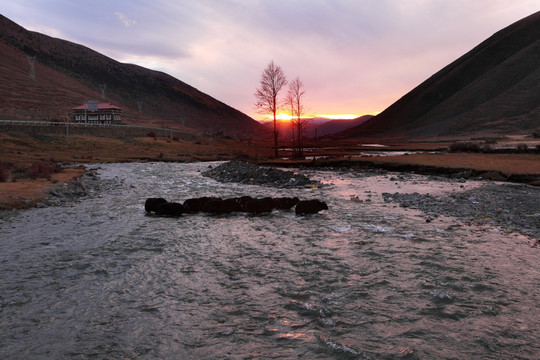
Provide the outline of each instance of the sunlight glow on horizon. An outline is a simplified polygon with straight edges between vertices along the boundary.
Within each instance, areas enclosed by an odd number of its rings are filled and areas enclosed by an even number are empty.
[[[289,121],[294,118],[297,118],[285,113],[280,113],[276,115],[276,120],[283,121]],[[273,121],[273,115],[264,115],[264,117],[259,121]],[[313,118],[310,116],[302,116],[301,118],[305,119],[306,118]]]
[[[303,119],[324,118],[330,120],[352,120],[364,115],[348,114],[315,114],[317,115],[305,116],[300,117]],[[280,113],[276,115],[276,119],[280,121],[289,121],[294,118],[290,115],[285,113]],[[273,115],[266,115],[259,121],[273,121]]]

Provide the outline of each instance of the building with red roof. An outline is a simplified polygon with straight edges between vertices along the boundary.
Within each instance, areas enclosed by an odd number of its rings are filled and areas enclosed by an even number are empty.
[[[83,105],[73,108],[73,121],[80,123],[107,124],[121,124],[121,115],[122,109],[109,103],[100,103],[97,101],[87,101]]]

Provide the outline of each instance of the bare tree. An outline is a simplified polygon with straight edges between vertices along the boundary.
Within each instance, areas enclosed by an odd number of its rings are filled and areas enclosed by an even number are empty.
[[[287,83],[286,77],[281,67],[274,64],[273,59],[263,72],[259,83],[260,87],[256,90],[255,95],[257,100],[256,105],[260,112],[273,114],[274,134],[274,139],[275,157],[278,158],[278,131],[276,115],[279,105],[278,95],[281,90]]]
[[[303,102],[303,98],[305,91],[303,83],[298,76],[289,84],[287,96],[286,95],[287,103],[291,103],[292,126],[296,128],[296,140],[293,144],[293,148],[296,144],[296,150],[293,150],[293,156],[295,155],[299,158],[303,158],[303,131],[307,125],[309,119],[303,117],[305,110]]]

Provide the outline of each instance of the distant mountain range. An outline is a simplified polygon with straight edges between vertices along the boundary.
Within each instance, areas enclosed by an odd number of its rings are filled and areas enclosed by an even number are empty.
[[[87,100],[99,100],[109,102],[124,109],[124,122],[143,125],[183,127],[206,131],[222,131],[226,133],[254,134],[262,129],[260,124],[245,114],[207,95],[187,84],[165,73],[147,69],[133,64],[123,64],[81,45],[26,30],[0,14],[0,118],[63,119],[70,114],[72,108],[81,105]],[[30,79],[30,65],[27,56],[35,57],[35,80]],[[101,100],[100,84],[105,84],[105,99]]]
[[[305,137],[312,138],[320,137],[341,132],[345,132],[349,129],[359,125],[374,117],[371,115],[365,115],[354,119],[336,119],[334,120],[326,118],[314,118],[308,119],[303,131]],[[280,122],[278,124],[279,133],[281,138],[287,139],[292,137],[292,123],[288,122]],[[273,121],[267,121],[262,123],[266,130],[267,135],[268,134],[273,131]]]
[[[390,137],[411,139],[440,137],[476,137],[512,134],[530,134],[536,129],[540,129],[540,11],[519,21],[496,33],[473,49],[435,74],[404,96],[381,113],[365,123],[341,133],[340,137]]]
[[[318,122],[313,120],[313,124],[307,128],[307,135],[310,137],[319,137],[340,132],[344,131],[364,123],[373,117],[373,115],[366,115],[353,119],[338,119],[334,120],[322,119],[323,121]]]

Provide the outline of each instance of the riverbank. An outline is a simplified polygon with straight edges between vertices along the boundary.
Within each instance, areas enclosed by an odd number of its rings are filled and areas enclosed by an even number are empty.
[[[66,167],[60,172],[52,174],[50,179],[40,178],[32,180],[30,179],[19,180],[15,182],[0,182],[0,210],[10,210],[30,208],[41,204],[63,188],[67,188],[71,184],[77,183],[80,178],[85,174],[86,169],[82,166]]]
[[[20,168],[27,167],[44,159],[52,159],[65,165],[63,171],[52,175],[51,179],[39,178],[34,180],[28,179],[16,179],[18,181],[0,182],[0,210],[21,209],[34,207],[38,204],[44,204],[46,199],[51,198],[51,192],[57,191],[66,185],[77,181],[85,172],[84,168],[68,164],[78,164],[132,162],[162,161],[171,162],[191,162],[240,159],[248,158],[255,161],[270,156],[272,149],[265,144],[219,137],[206,136],[202,135],[193,140],[176,140],[159,137],[139,137],[111,138],[74,135],[69,137],[54,135],[45,135],[31,136],[21,133],[0,134],[0,163],[10,163]]]
[[[110,138],[74,135],[69,137],[48,135],[32,136],[19,133],[0,134],[0,162],[9,162],[21,166],[27,166],[44,158],[53,158],[57,161],[66,164],[163,161],[172,162],[224,161],[238,159],[273,167],[295,167],[372,169],[382,169],[388,171],[443,176],[459,179],[480,179],[526,183],[540,185],[540,154],[517,153],[513,154],[450,153],[432,151],[436,144],[426,144],[426,152],[397,156],[354,156],[344,153],[340,156],[300,161],[278,159],[271,160],[273,149],[269,143],[247,141],[220,137],[202,136],[193,140],[175,140],[164,138],[142,137]],[[0,209],[18,209],[32,207],[50,197],[55,188],[78,179],[85,171],[80,168],[68,168],[63,172],[56,174],[50,179],[22,180],[15,182],[0,183]],[[415,144],[417,151],[421,145]]]
[[[414,154],[395,156],[363,156],[353,157],[349,156],[324,158],[309,160],[270,160],[261,164],[270,166],[285,167],[333,168],[378,169],[399,172],[409,172],[427,175],[435,175],[453,178],[478,179],[524,183],[540,187],[540,154],[494,154],[431,152],[426,152]]]
[[[518,233],[533,238],[532,246],[540,245],[540,188],[520,184],[485,182],[481,182],[480,186],[461,192],[448,193],[441,196],[436,196],[429,194],[421,194],[417,192],[409,193],[382,193],[385,202],[399,204],[400,207],[421,210],[424,214],[426,222],[431,222],[442,216],[457,218],[461,223],[472,227],[479,231],[489,232]]]
[[[230,161],[216,167],[210,165],[202,175],[210,177],[220,182],[255,185],[289,190],[318,187],[325,189],[344,178],[361,179],[364,188],[358,188],[356,193],[348,193],[343,195],[352,202],[368,206],[374,202],[383,202],[392,207],[417,210],[421,212],[420,218],[427,223],[436,223],[445,218],[454,218],[462,225],[480,232],[522,235],[528,236],[531,247],[540,245],[540,188],[524,184],[478,180],[454,179],[442,176],[421,176],[408,172],[395,172],[382,169],[336,168],[304,168],[299,171],[281,171],[273,168],[259,167],[242,161]],[[0,210],[12,210],[33,207],[44,207],[74,204],[85,197],[93,195],[97,196],[114,184],[116,180],[102,180],[96,174],[96,170],[88,170],[80,166],[54,175],[53,182],[40,179],[35,181],[11,183],[0,183],[0,200],[3,206]],[[22,195],[8,195],[4,190],[10,187],[16,188]],[[0,211],[0,218],[11,218],[11,211]],[[313,175],[322,173],[328,180],[321,182]],[[152,167],[158,163],[148,164]],[[64,182],[56,181],[63,178]]]

